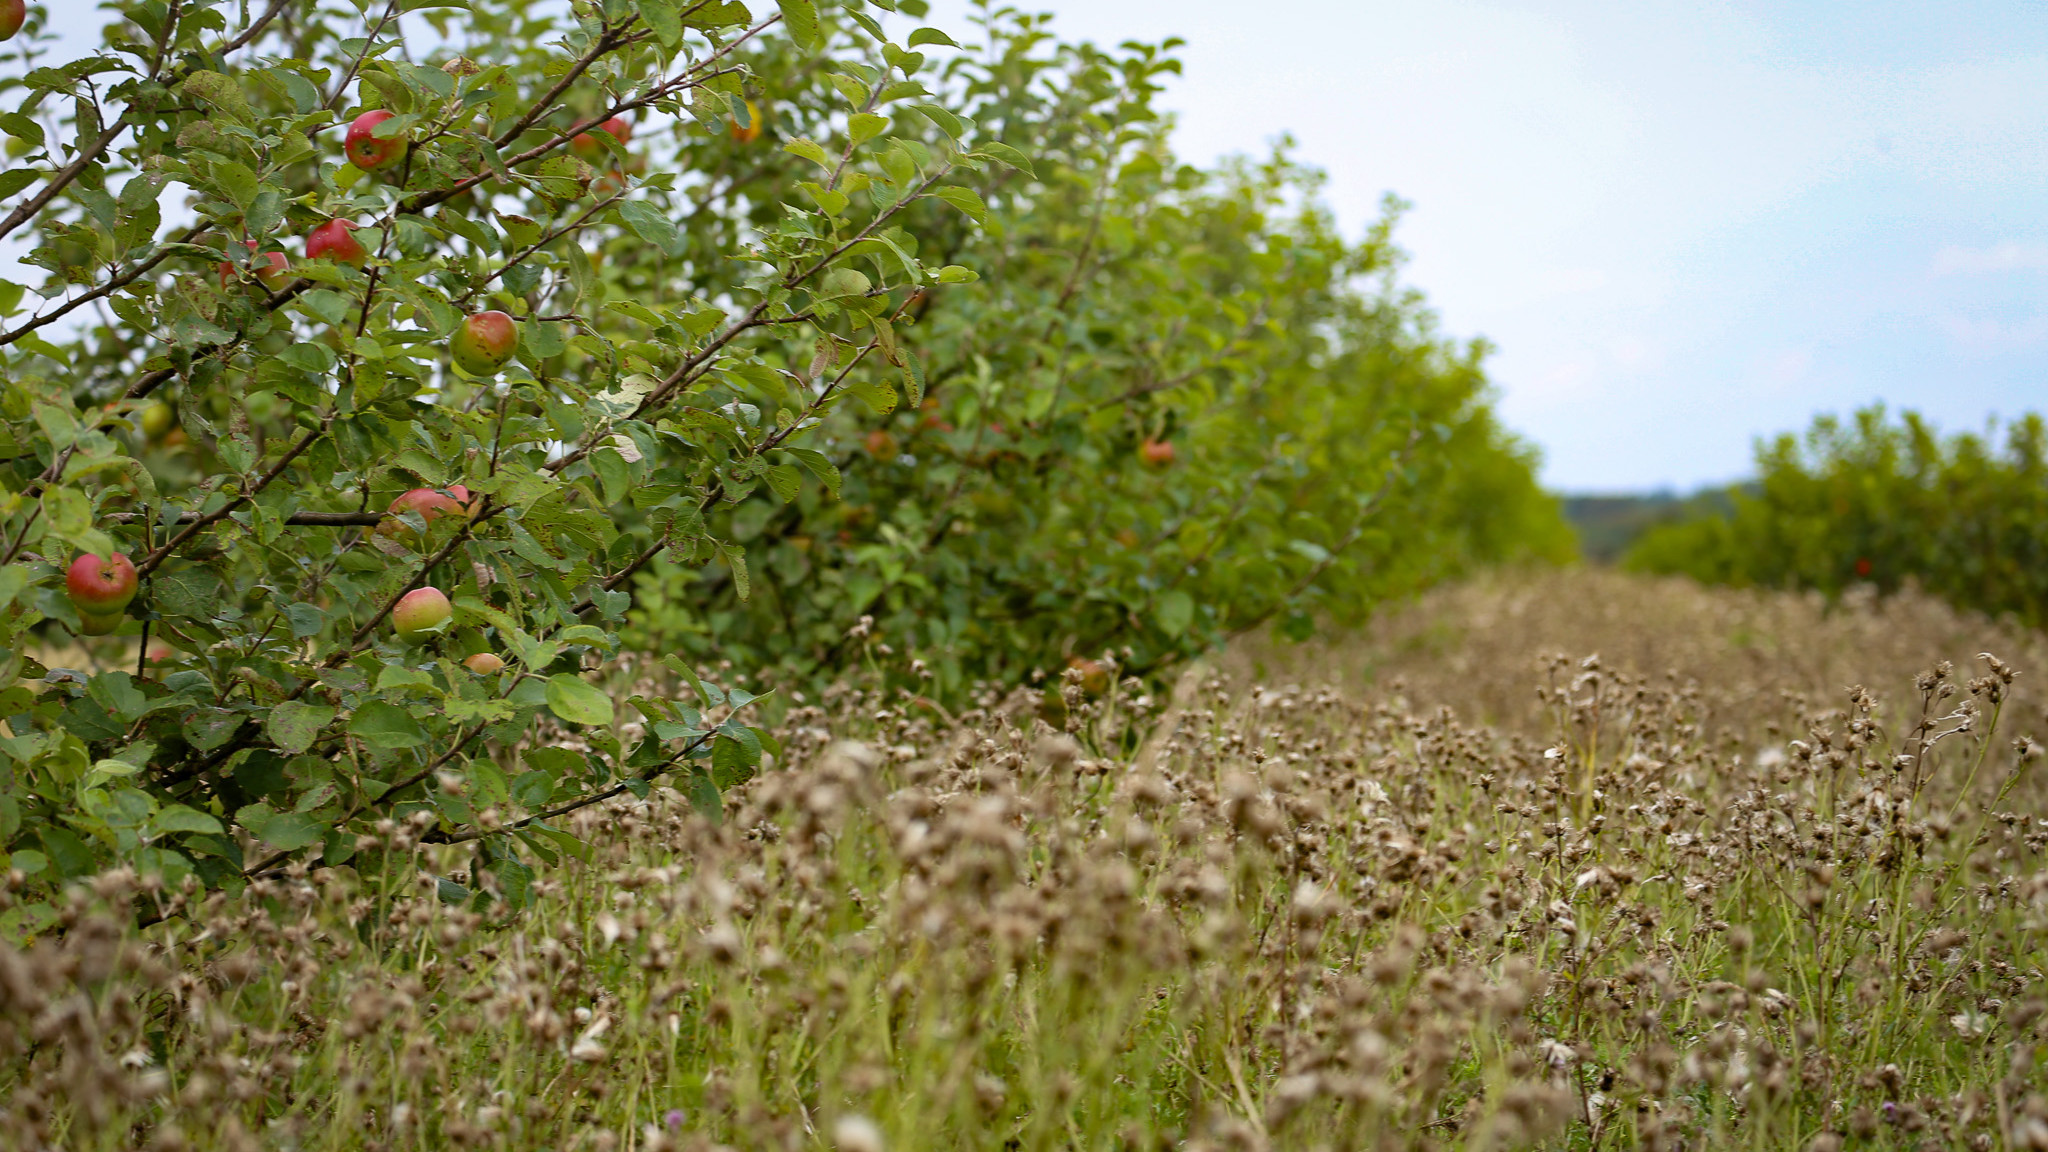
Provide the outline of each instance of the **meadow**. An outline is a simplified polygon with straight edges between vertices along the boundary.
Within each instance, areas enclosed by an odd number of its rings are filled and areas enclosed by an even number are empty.
[[[1584,569],[1511,574],[1448,586],[1383,615],[1366,631],[1306,644],[1248,640],[1182,674],[1169,697],[1128,678],[1092,695],[1075,669],[1055,710],[1037,692],[985,690],[957,715],[903,691],[850,682],[791,706],[773,728],[781,749],[711,823],[676,791],[626,794],[563,819],[582,844],[538,872],[523,912],[471,898],[477,846],[432,843],[430,819],[383,821],[356,848],[416,863],[416,884],[298,862],[232,896],[113,871],[70,891],[61,929],[0,950],[0,1142],[11,1148],[575,1149],[1276,1148],[2048,1148],[2040,929],[2048,900],[2040,759],[2042,641],[1912,593],[1839,602]]]

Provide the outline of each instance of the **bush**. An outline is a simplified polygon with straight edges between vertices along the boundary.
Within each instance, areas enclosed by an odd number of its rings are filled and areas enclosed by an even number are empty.
[[[2048,426],[2034,413],[1983,434],[1941,435],[1917,413],[1905,412],[1894,422],[1881,406],[1859,411],[1849,422],[1819,417],[1803,439],[1787,434],[1758,447],[1756,479],[1728,492],[1729,512],[1686,519],[1648,532],[1624,558],[1624,566],[1643,571],[1687,574],[1708,583],[1816,589],[1832,597],[1861,584],[1892,593],[1909,580],[1958,605],[2013,617],[2034,628],[2048,624]]]
[[[1536,488],[1531,453],[1497,426],[1488,407],[1481,346],[1443,340],[1417,295],[1396,284],[1395,203],[1361,244],[1345,242],[1316,198],[1320,177],[1280,156],[1206,172],[1176,163],[1153,98],[1172,49],[1127,44],[1115,54],[1053,40],[1038,18],[983,16],[985,41],[947,64],[948,91],[971,129],[1032,141],[1031,167],[984,170],[969,180],[988,224],[978,232],[933,206],[915,228],[925,244],[983,273],[980,285],[929,292],[914,307],[925,391],[897,408],[842,406],[823,432],[843,480],[837,492],[763,492],[722,510],[713,527],[746,545],[753,564],[744,584],[721,570],[658,565],[642,578],[637,619],[649,648],[778,669],[797,683],[834,675],[866,646],[885,643],[932,678],[920,690],[956,702],[976,680],[1007,682],[1117,649],[1127,669],[1153,671],[1270,620],[1299,637],[1320,621],[1354,623],[1379,602],[1483,562],[1571,556],[1571,540],[1552,499]],[[838,98],[823,76],[806,89],[775,94],[774,127],[796,132]],[[806,169],[792,160],[777,178],[794,190]]]

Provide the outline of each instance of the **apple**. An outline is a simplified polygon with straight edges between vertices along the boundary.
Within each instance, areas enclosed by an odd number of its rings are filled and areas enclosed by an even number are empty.
[[[452,615],[452,606],[446,595],[436,588],[429,586],[413,590],[401,598],[390,614],[394,628],[400,637],[409,643],[420,643],[444,630]]]
[[[25,0],[0,0],[0,41],[8,40],[17,34],[23,25],[27,14],[27,10]]]
[[[350,124],[345,137],[345,153],[349,161],[359,169],[370,171],[389,165],[402,157],[409,146],[405,136],[378,137],[374,132],[378,126],[393,118],[394,113],[384,110],[365,112]]]
[[[110,559],[87,553],[76,558],[67,572],[66,585],[69,598],[81,613],[103,616],[117,616],[124,611],[136,594],[138,581],[137,571],[124,553],[114,553]]]
[[[404,512],[413,512],[429,525],[442,514],[467,515],[466,499],[433,489],[417,488],[403,493],[392,501],[387,511],[389,518],[381,522],[375,531],[388,537],[404,534],[417,540],[417,533],[397,517]],[[462,489],[463,497],[467,497],[467,489]]]
[[[748,99],[744,101],[747,114],[747,122],[744,126],[735,118],[729,121],[729,131],[732,138],[742,144],[751,143],[760,138],[763,131],[763,121],[759,107],[753,100]]]
[[[153,441],[161,440],[176,426],[175,410],[169,404],[159,401],[148,405],[138,414],[137,421],[139,429],[148,440]]]
[[[1106,693],[1110,686],[1110,670],[1103,662],[1076,656],[1069,657],[1067,666],[1080,672],[1079,685],[1084,692],[1090,696],[1100,696]]]
[[[93,636],[106,635],[114,632],[125,618],[124,614],[118,613],[103,615],[85,612],[81,612],[79,634]]]
[[[1173,463],[1176,455],[1175,448],[1172,442],[1148,438],[1140,444],[1139,452],[1142,462],[1149,467],[1163,468]]]
[[[587,131],[576,134],[571,141],[572,150],[587,159],[601,158],[606,152],[602,142]],[[621,117],[613,117],[594,126],[593,130],[608,133],[622,147],[631,140],[631,125]]]
[[[886,463],[895,459],[899,452],[896,440],[888,430],[876,429],[867,434],[865,438],[865,446],[868,452],[878,460]]]
[[[309,260],[330,259],[360,268],[367,263],[370,254],[351,233],[360,226],[351,221],[338,219],[316,227],[308,233],[306,253]]]
[[[171,660],[175,657],[175,652],[170,645],[160,640],[154,640],[149,645],[146,651],[146,660],[153,664],[160,664]]]
[[[463,665],[477,675],[490,675],[502,670],[506,665],[502,659],[493,653],[484,652],[471,655],[463,661]]]
[[[479,376],[495,375],[512,357],[517,348],[519,336],[516,323],[511,316],[501,311],[488,311],[465,318],[449,343],[454,363],[466,373]]]
[[[251,253],[248,271],[264,286],[273,291],[279,290],[290,281],[289,260],[282,251],[257,254],[258,245],[256,241],[251,240],[242,242]],[[221,284],[224,289],[238,274],[232,262],[222,261],[218,266]]]

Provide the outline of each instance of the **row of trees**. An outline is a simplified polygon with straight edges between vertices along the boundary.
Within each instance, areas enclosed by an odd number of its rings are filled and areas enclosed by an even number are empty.
[[[1758,446],[1756,478],[1699,507],[1702,513],[1652,529],[1632,546],[1623,563],[1636,570],[1685,574],[1710,583],[1819,590],[1833,597],[1858,584],[1893,592],[1909,581],[1958,605],[2038,627],[2048,626],[2048,422],[2034,412],[1979,433],[1942,434],[1916,412],[1894,415],[1873,406],[1848,419],[1820,416],[1803,436],[1784,434]]]
[[[1477,347],[1448,343],[1393,277],[1392,216],[1355,246],[1313,205],[1314,177],[1281,158],[1204,173],[1175,163],[1153,101],[1168,49],[1061,46],[1038,19],[980,9],[980,42],[962,50],[910,0],[782,0],[772,12],[716,0],[331,4],[118,3],[101,51],[9,81],[13,151],[0,234],[32,234],[43,284],[0,286],[0,437],[0,849],[38,892],[112,862],[220,885],[301,861],[376,869],[356,833],[384,818],[416,819],[478,853],[473,873],[516,906],[538,859],[581,850],[554,822],[571,810],[669,778],[709,812],[774,749],[746,691],[699,676],[707,659],[785,682],[837,674],[862,635],[890,637],[904,676],[938,695],[1115,647],[1147,670],[1269,620],[1297,633],[1479,560],[1561,553],[1565,533],[1523,450],[1492,421]],[[634,646],[665,657],[668,691],[610,674]],[[7,913],[19,932],[51,914],[30,902]]]

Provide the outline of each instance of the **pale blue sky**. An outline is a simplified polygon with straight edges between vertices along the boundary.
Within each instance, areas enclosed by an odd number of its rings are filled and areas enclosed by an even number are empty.
[[[1022,7],[1056,12],[1061,35],[1105,42],[1184,36],[1185,76],[1167,91],[1183,156],[1203,163],[1229,152],[1261,152],[1284,130],[1299,139],[1299,155],[1331,173],[1328,199],[1354,235],[1390,190],[1415,203],[1398,236],[1413,257],[1406,279],[1429,294],[1449,334],[1486,336],[1500,348],[1491,364],[1506,421],[1544,449],[1546,482],[1570,491],[1687,487],[1744,473],[1753,437],[1876,400],[1920,409],[1948,428],[1978,427],[1988,416],[2048,407],[2048,4],[2040,0],[1678,3],[1673,0],[1263,0],[1039,0]],[[56,28],[89,34],[105,18],[78,2],[46,5]],[[936,0],[931,20],[966,40],[965,0]]]
[[[1192,160],[1261,149],[1282,130],[1295,134],[1303,157],[1332,174],[1327,196],[1354,235],[1390,189],[1416,205],[1398,235],[1413,257],[1406,277],[1428,293],[1450,334],[1488,336],[1505,419],[1544,449],[1546,481],[1571,491],[1691,486],[1744,473],[1753,437],[1876,400],[1923,410],[1947,428],[1979,427],[1989,414],[2048,408],[2048,5],[2040,2],[1678,3],[1667,0],[1409,0],[1040,0],[1064,35],[1106,41],[1184,36],[1185,76],[1164,99],[1180,116],[1179,148]],[[932,21],[963,28],[961,0],[939,0]]]

